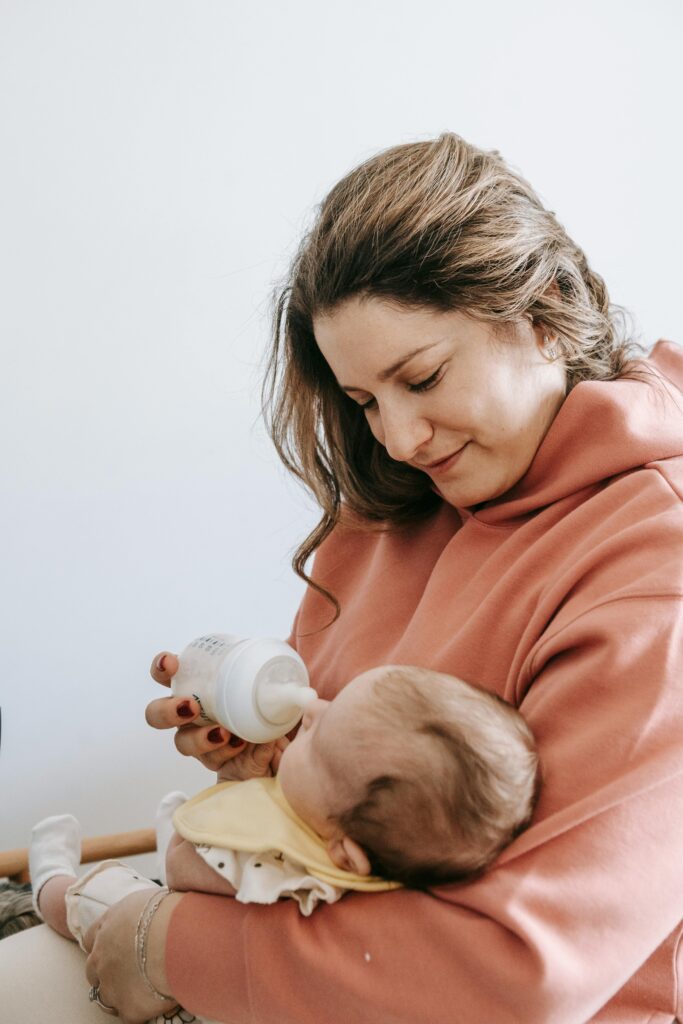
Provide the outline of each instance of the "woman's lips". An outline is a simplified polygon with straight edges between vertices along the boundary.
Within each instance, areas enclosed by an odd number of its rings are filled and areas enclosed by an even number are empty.
[[[463,447],[451,455],[440,461],[429,466],[420,467],[431,476],[437,476],[442,475],[450,470],[455,465],[466,448],[469,442],[467,442]]]

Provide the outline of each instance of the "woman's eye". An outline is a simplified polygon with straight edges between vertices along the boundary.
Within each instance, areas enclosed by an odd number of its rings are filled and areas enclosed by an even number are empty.
[[[443,366],[440,366],[431,376],[416,384],[409,385],[409,390],[413,392],[420,392],[428,390],[434,386],[441,379]]]
[[[427,391],[436,385],[442,378],[445,364],[442,364],[434,373],[424,380],[415,384],[407,384],[408,390],[413,393],[417,393]],[[372,398],[364,403],[358,403],[360,407],[363,411],[371,411],[377,406],[376,398]]]

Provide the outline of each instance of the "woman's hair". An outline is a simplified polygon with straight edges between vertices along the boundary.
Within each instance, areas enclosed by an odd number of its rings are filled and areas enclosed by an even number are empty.
[[[453,133],[443,133],[438,139],[395,146],[376,155],[346,175],[323,200],[311,229],[303,239],[285,281],[274,294],[273,338],[263,390],[264,417],[283,464],[309,488],[323,512],[320,522],[294,553],[294,571],[334,603],[338,615],[338,602],[304,572],[305,563],[339,520],[342,506],[367,527],[400,525],[428,515],[440,502],[427,475],[391,459],[372,434],[361,407],[342,392],[316,344],[312,321],[353,296],[380,298],[403,308],[427,307],[439,311],[458,311],[492,324],[495,332],[514,340],[514,327],[526,318],[549,334],[567,373],[567,392],[584,380],[609,380],[624,376],[640,347],[628,337],[624,312],[610,304],[606,286],[551,211],[546,210],[529,184],[506,164],[498,152],[480,150]]]
[[[347,836],[357,841],[367,854],[373,874],[417,888],[476,878],[529,822],[539,793],[539,768],[533,735],[519,712],[497,696],[451,676],[416,667],[392,666],[374,682],[377,712],[370,712],[381,735],[379,742],[387,760],[387,770],[364,783],[363,792],[335,820]]]

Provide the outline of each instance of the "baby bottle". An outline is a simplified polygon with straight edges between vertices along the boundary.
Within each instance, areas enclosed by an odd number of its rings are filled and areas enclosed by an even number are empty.
[[[200,704],[200,715],[193,724],[218,723],[245,740],[255,743],[269,742],[284,735],[296,725],[302,716],[305,705],[318,695],[309,685],[308,673],[302,659],[289,645],[277,639],[263,638],[245,638],[219,633],[203,636],[192,641],[179,656],[179,669],[172,679],[171,688],[173,696],[192,697]]]

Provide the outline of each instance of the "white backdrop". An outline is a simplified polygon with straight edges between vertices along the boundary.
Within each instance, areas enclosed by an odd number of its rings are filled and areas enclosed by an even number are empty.
[[[145,726],[142,708],[157,690],[147,674],[152,655],[211,629],[286,636],[302,589],[289,567],[291,552],[316,519],[311,504],[279,467],[258,418],[259,361],[268,337],[268,302],[315,204],[343,173],[382,147],[454,130],[481,146],[497,148],[529,178],[609,282],[613,298],[634,311],[642,340],[683,339],[680,292],[683,219],[681,130],[683,6],[676,0],[595,0],[564,5],[528,0],[466,3],[443,0],[347,0],[342,6],[313,0],[184,0],[0,0],[0,414],[1,422],[0,701],[2,708],[0,848],[24,845],[32,822],[47,814],[70,809],[82,819],[87,835],[147,826],[160,795],[177,786],[192,792],[211,781],[202,768],[179,757],[168,737]]]

